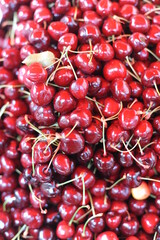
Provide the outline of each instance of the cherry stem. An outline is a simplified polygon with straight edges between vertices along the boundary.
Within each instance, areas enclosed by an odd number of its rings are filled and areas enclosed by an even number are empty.
[[[82,205],[85,205],[85,186],[84,177],[82,175],[82,181],[83,191],[82,196],[83,194]]]
[[[15,169],[15,172],[19,174],[19,176],[22,172],[18,169]]]
[[[78,122],[75,123],[75,124],[69,132],[68,134],[67,132],[67,134],[64,138],[68,137],[73,131],[76,127],[78,124]]]
[[[127,23],[129,23],[129,21],[127,19],[120,17],[116,15],[115,16],[114,14],[113,19],[121,23],[123,23],[123,21]],[[121,22],[121,20],[122,20],[122,21]]]
[[[138,142],[138,146],[141,154],[142,156],[144,154],[143,150],[140,144],[140,142]]]
[[[47,84],[58,88],[63,88],[64,89],[65,88],[66,89],[70,87],[65,87],[57,85],[52,83],[49,83]]]
[[[156,81],[153,82],[155,88],[158,95],[160,96],[160,93],[156,83]]]
[[[77,80],[78,77],[77,76],[72,64],[69,58],[68,54],[68,50],[66,48],[66,56],[70,66],[72,70],[76,80]]]
[[[124,146],[132,158],[140,165],[146,169],[150,168],[149,167],[148,165],[144,165],[144,164],[137,160],[128,148],[123,139],[122,138],[122,142]]]
[[[127,105],[128,108],[131,108],[138,100],[137,101],[136,97],[132,103]]]
[[[72,220],[70,220],[68,225],[71,226],[73,222],[75,217],[79,210],[83,209],[84,208],[88,208],[86,209],[90,210],[90,206],[88,205],[84,206],[81,206],[76,210],[71,219]]]
[[[6,201],[4,201],[3,206],[3,211],[6,211],[6,206],[10,201],[15,200],[17,199],[14,197],[10,197],[12,198],[6,199]]]
[[[150,10],[143,15],[147,15],[146,16],[153,12],[159,11],[160,9],[160,7],[156,8]]]
[[[103,213],[99,213],[99,214],[93,216],[88,219],[84,225],[82,235],[82,237],[85,237],[85,232],[87,225],[89,222],[90,221],[95,218],[103,216]]]
[[[77,179],[82,178],[81,174],[80,176],[79,176],[75,178],[62,183],[56,184],[56,186],[57,188],[62,186],[73,182],[74,181],[79,180]]]
[[[125,174],[123,177],[119,179],[113,184],[109,187],[106,188],[106,190],[110,190],[111,189],[115,186],[122,181],[126,179],[126,178]]]
[[[27,226],[25,223],[20,229],[18,232],[11,240],[16,240],[26,228]]]
[[[151,181],[160,183],[160,180],[155,179],[146,177],[138,177],[142,180]]]
[[[140,82],[142,81],[133,74],[133,73],[128,70],[127,71],[128,73],[138,81]]]
[[[91,209],[88,211],[83,215],[76,220],[73,221],[77,224],[78,224],[80,220],[86,217],[92,210]]]
[[[110,121],[116,119],[121,111],[123,107],[123,103],[121,101],[120,104],[120,108],[118,112],[114,115],[104,120],[106,121]]]
[[[73,19],[76,20],[77,16],[78,9],[79,8],[75,7],[75,10]],[[75,6],[75,5],[71,4],[74,6]],[[73,0],[71,1],[73,2]],[[75,4],[75,1],[74,3]]]
[[[34,163],[35,165],[34,160],[34,149],[39,140],[39,137],[35,142],[32,147],[32,172],[34,173],[32,173],[34,177],[35,173],[35,168]]]
[[[144,150],[145,149],[149,146],[153,144],[155,144],[155,142],[150,142],[152,143],[148,143],[146,146],[145,145],[142,149],[143,152]]]
[[[111,145],[111,147],[119,152],[124,153],[128,153],[128,151],[133,151],[135,149],[139,142],[141,138],[140,137],[137,141],[137,142],[132,148],[125,151],[123,150],[121,150],[117,148],[113,145]],[[130,138],[126,145],[127,146],[128,146],[130,141],[132,140]],[[132,137],[132,136],[131,135],[131,137]]]
[[[92,60],[93,56],[93,50],[92,41],[93,40],[89,39],[89,43],[90,51],[90,57],[89,64]]]
[[[2,106],[0,110],[0,120],[5,111],[8,107],[9,106],[9,102],[8,102]]]
[[[125,209],[126,214],[127,212],[128,220],[132,220],[131,219],[130,213],[126,210]]]
[[[54,158],[59,150],[60,146],[60,142],[55,150],[53,155],[50,161],[46,170],[45,169],[45,173],[47,173],[52,163]]]
[[[87,190],[90,201],[92,213],[94,217],[95,215],[95,211],[93,203],[93,200],[90,192]]]
[[[44,135],[43,132],[42,132],[28,120],[28,116],[26,114],[25,117],[24,117],[26,122],[28,123],[33,130],[37,132],[41,135],[46,139],[45,133]]]
[[[116,37],[114,35],[114,40],[120,39],[124,37],[128,37],[132,35],[130,34],[123,34],[125,35],[121,35]],[[107,41],[108,43],[113,41],[113,40],[112,36],[110,39],[109,37]]]
[[[29,228],[28,225],[22,235],[23,238],[27,238]]]
[[[131,69],[135,75],[137,80],[140,82],[141,82],[141,80],[139,76],[133,67],[130,61],[129,60],[128,56],[126,56],[126,60]]]
[[[157,234],[159,233],[155,232],[153,239],[154,240],[158,239],[157,238]]]
[[[33,196],[35,200],[36,200],[40,203],[41,202],[42,204],[43,201],[36,196],[33,191],[31,184],[28,184],[29,189]]]
[[[103,107],[104,107],[104,105],[98,102],[95,98],[93,99],[87,96],[85,98],[91,101],[95,102],[99,105]]]
[[[160,61],[160,58],[154,53],[149,49],[147,48],[144,49],[147,50],[153,57],[159,61]]]
[[[42,203],[41,197],[37,198],[41,200],[40,202],[39,200],[39,206],[42,214],[47,214],[47,209],[43,209],[42,206],[41,201]]]
[[[18,19],[17,14],[18,13],[14,12],[13,17],[13,22],[10,36],[10,42],[13,47],[15,40],[14,42],[15,32],[16,28]]]

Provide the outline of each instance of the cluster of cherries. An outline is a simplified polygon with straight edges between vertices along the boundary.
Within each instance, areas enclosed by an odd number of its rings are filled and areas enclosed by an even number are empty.
[[[102,0],[0,0],[0,7],[0,240],[28,239],[39,240],[116,240],[120,239],[133,240],[160,240],[160,234],[160,56],[160,0],[121,0],[117,1]]]

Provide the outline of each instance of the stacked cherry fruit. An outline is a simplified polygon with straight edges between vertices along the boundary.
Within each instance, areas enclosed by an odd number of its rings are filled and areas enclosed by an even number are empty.
[[[160,102],[160,0],[121,0],[117,1],[101,0],[3,0],[0,4],[0,153],[0,239],[12,240],[19,239],[50,240],[62,239],[85,240],[115,240],[119,239],[134,240],[160,240]]]

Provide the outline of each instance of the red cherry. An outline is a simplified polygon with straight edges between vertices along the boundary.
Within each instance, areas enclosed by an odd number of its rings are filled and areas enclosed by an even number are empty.
[[[94,55],[98,60],[103,61],[111,61],[109,60],[113,59],[114,55],[114,51],[112,46],[108,43],[97,43],[94,47],[93,49],[94,53]]]
[[[61,239],[66,239],[72,237],[73,237],[74,233],[75,233],[75,229],[73,223],[70,227],[69,223],[63,220],[62,221],[58,223],[56,230],[56,235]]]
[[[131,109],[123,108],[118,117],[119,122],[122,128],[124,128],[126,130],[134,129],[138,124],[140,120],[140,118],[137,114],[135,110]]]
[[[105,239],[106,240],[118,240],[118,238],[116,234],[114,232],[110,231],[105,231],[107,232],[103,232],[97,236],[97,240],[101,240]]]
[[[63,48],[68,48],[69,46],[69,49],[73,51],[76,50],[78,42],[78,40],[77,36],[73,33],[66,33],[62,35],[58,40],[58,48],[61,52],[65,49]]]
[[[70,91],[73,96],[77,99],[81,99],[85,98],[85,97],[87,94],[89,85],[87,79],[83,78],[78,78],[77,80],[72,82],[70,86]]]
[[[43,222],[43,216],[38,209],[37,209],[30,207],[28,208],[26,208],[22,210],[21,214],[21,218],[24,224],[27,224],[25,225],[30,226],[28,227],[32,229],[35,228],[40,228],[42,226]]]
[[[124,42],[125,41],[119,40],[118,40],[114,42],[113,45],[114,50],[117,58],[119,59],[123,59],[121,60],[125,59],[126,56],[130,56],[132,52],[132,48],[129,44]]]
[[[43,51],[47,50],[50,44],[50,37],[47,31],[48,30],[43,29],[39,28],[41,29],[37,29],[33,30],[33,31],[29,36],[29,42],[39,50]]]
[[[101,18],[105,18],[109,16],[108,15],[111,13],[112,7],[112,2],[108,0],[107,1],[103,0],[99,0],[101,1],[98,1],[96,8],[96,12],[101,16],[103,17]]]
[[[84,24],[86,25],[81,25],[83,26],[79,28],[78,34],[78,38],[81,43],[88,43],[89,41],[89,40],[94,44],[98,43],[100,39],[100,31],[98,27],[93,24]]]
[[[132,32],[134,32],[147,33],[150,27],[150,23],[148,19],[144,16],[146,15],[141,14],[137,14],[137,15],[132,16],[130,19],[129,27]]]
[[[159,221],[159,216],[157,214],[151,213],[147,213],[143,215],[141,219],[141,223],[142,227],[146,233],[151,234],[153,234],[155,231],[155,229]]]
[[[128,20],[132,17],[130,16],[137,15],[139,12],[138,8],[137,8],[133,5],[125,3],[120,9],[120,16]]]
[[[102,29],[103,34],[107,37],[114,35],[121,35],[122,30],[122,26],[120,22],[117,21],[113,18],[109,18],[105,20],[103,24]]]
[[[131,93],[131,89],[128,83],[121,78],[117,78],[113,80],[110,86],[112,94],[115,99],[119,101],[128,101],[130,99]]]
[[[74,59],[74,64],[75,62],[76,67],[82,69],[83,72],[87,74],[92,74],[94,71],[95,73],[95,71],[97,67],[97,62],[93,56],[91,59],[90,54],[82,53],[80,53],[76,55]]]
[[[125,78],[126,76],[126,68],[124,64],[120,61],[115,59],[111,60],[110,62],[106,63],[103,69],[103,74],[106,80],[111,81],[112,81],[116,78]]]
[[[85,24],[93,24],[97,26],[98,27],[100,27],[102,24],[102,20],[100,16],[93,10],[87,10],[89,11],[85,11],[83,15],[83,17]]]
[[[53,163],[52,163],[54,168],[56,172],[62,175],[66,176],[70,174],[71,172],[71,162],[69,158],[67,157],[68,156],[61,153],[59,153],[59,155],[58,153],[54,159],[53,158]]]
[[[42,66],[40,63],[35,63],[31,64],[28,68],[27,73],[26,71],[26,76],[30,81],[38,83],[46,82],[47,78],[47,72]]]
[[[48,8],[44,7],[40,7],[35,10],[33,18],[35,22],[40,23],[41,23],[45,21],[45,22],[50,23],[52,19],[52,15],[50,10]]]
[[[50,23],[49,27],[48,28],[48,32],[53,39],[54,40],[58,41],[60,37],[64,35],[64,34],[69,32],[68,26],[64,23],[59,21],[55,22],[57,21]]]
[[[152,24],[149,30],[147,35],[149,39],[149,41],[151,44],[155,44],[159,43],[160,39],[159,33],[160,29],[160,26],[156,24]]]

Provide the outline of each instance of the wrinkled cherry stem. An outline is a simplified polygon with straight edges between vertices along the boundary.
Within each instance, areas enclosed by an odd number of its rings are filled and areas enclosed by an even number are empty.
[[[88,205],[84,206],[81,206],[76,210],[71,219],[69,222],[69,226],[71,226],[73,222],[75,217],[79,210],[83,209],[84,208],[88,208],[86,209],[90,210],[90,206]]]
[[[26,224],[24,225],[23,225],[17,233],[11,240],[15,240],[20,236],[23,231],[25,231],[25,230],[27,226]]]
[[[88,219],[84,225],[82,235],[82,237],[85,237],[85,233],[87,225],[89,222],[90,221],[95,218],[103,216],[103,213],[99,213],[99,214],[93,216]]]

